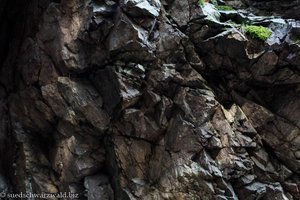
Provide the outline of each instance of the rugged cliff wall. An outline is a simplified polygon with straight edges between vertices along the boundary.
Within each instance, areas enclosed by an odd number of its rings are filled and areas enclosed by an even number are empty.
[[[80,199],[99,200],[139,200],[239,199],[243,200],[266,199],[299,199],[300,173],[300,22],[296,21],[297,15],[287,15],[296,19],[283,19],[276,17],[256,16],[250,12],[263,13],[246,5],[250,2],[230,1],[226,2],[239,10],[225,9],[205,2],[201,7],[197,0],[150,0],[121,0],[117,2],[110,0],[64,0],[60,1],[40,0],[23,1],[1,0],[0,5],[0,63],[1,69],[0,92],[0,191],[6,192],[48,193],[69,192],[79,195]],[[244,29],[248,24],[268,27],[272,32],[271,37],[264,41],[251,37]],[[284,13],[276,7],[275,13]]]
[[[241,0],[248,6],[252,6],[262,11],[277,15],[279,15],[285,18],[289,18],[300,19],[300,11],[299,13],[300,6],[300,2],[296,0],[287,0],[283,1],[277,0]]]

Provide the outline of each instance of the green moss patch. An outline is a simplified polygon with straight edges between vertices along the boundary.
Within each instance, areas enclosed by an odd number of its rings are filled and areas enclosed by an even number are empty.
[[[220,5],[216,6],[217,9],[221,11],[235,11],[235,9],[229,6],[223,5]]]
[[[202,7],[204,6],[205,2],[205,0],[198,0],[199,5]]]
[[[272,35],[272,31],[269,29],[265,27],[261,26],[249,25],[250,26],[246,26],[245,29],[246,35],[247,33],[250,37],[264,41],[265,41]]]

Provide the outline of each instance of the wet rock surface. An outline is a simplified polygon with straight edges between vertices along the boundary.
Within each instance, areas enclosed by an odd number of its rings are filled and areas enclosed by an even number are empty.
[[[2,8],[14,10],[13,14],[19,21],[10,28],[4,18],[0,18],[0,24],[4,31],[0,37],[0,41],[4,49],[0,56],[0,192],[12,191],[16,192],[49,193],[69,192],[78,194],[79,199],[98,200],[139,200],[225,199],[229,200],[246,199],[287,200],[300,199],[300,47],[300,23],[296,14],[282,13],[287,4],[275,1],[257,1],[252,6],[264,5],[263,9],[281,5],[272,11],[284,17],[255,15],[263,12],[245,7],[250,1],[231,1],[225,2],[236,10],[225,11],[210,3],[199,6],[198,1],[190,0],[158,1],[134,0],[114,1],[108,0],[68,1],[33,0],[25,8],[20,2],[17,10],[12,2],[4,1],[0,2],[0,17],[7,14]],[[260,25],[267,27],[272,31],[271,37],[264,41],[252,38],[245,31],[243,24]],[[21,13],[28,13],[24,18]]]

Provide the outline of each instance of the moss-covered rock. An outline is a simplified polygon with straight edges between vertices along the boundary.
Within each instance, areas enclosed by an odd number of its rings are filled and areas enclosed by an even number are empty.
[[[229,6],[225,5],[220,5],[216,6],[217,9],[221,11],[234,11],[235,9]]]
[[[205,2],[205,0],[198,0],[199,5],[202,7],[204,6]]]
[[[267,28],[262,26],[249,25],[245,27],[245,31],[250,37],[264,41],[265,41],[272,35],[272,31],[271,30]]]

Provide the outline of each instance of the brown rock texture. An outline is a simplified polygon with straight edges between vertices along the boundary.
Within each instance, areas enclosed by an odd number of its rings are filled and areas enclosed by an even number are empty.
[[[276,1],[259,1],[251,6],[262,4],[266,6],[281,5],[272,10],[280,16],[268,16],[254,15],[245,1],[217,1],[217,3],[231,5],[236,9],[231,11],[218,10],[216,5],[207,2],[201,5],[195,0],[30,0],[26,1],[2,0],[0,4],[0,145],[0,193],[56,194],[65,192],[78,195],[64,199],[107,200],[219,200],[300,200],[300,25],[299,16],[283,12],[286,3],[280,4]],[[244,31],[244,23],[265,26],[273,33],[265,42],[252,38]]]

